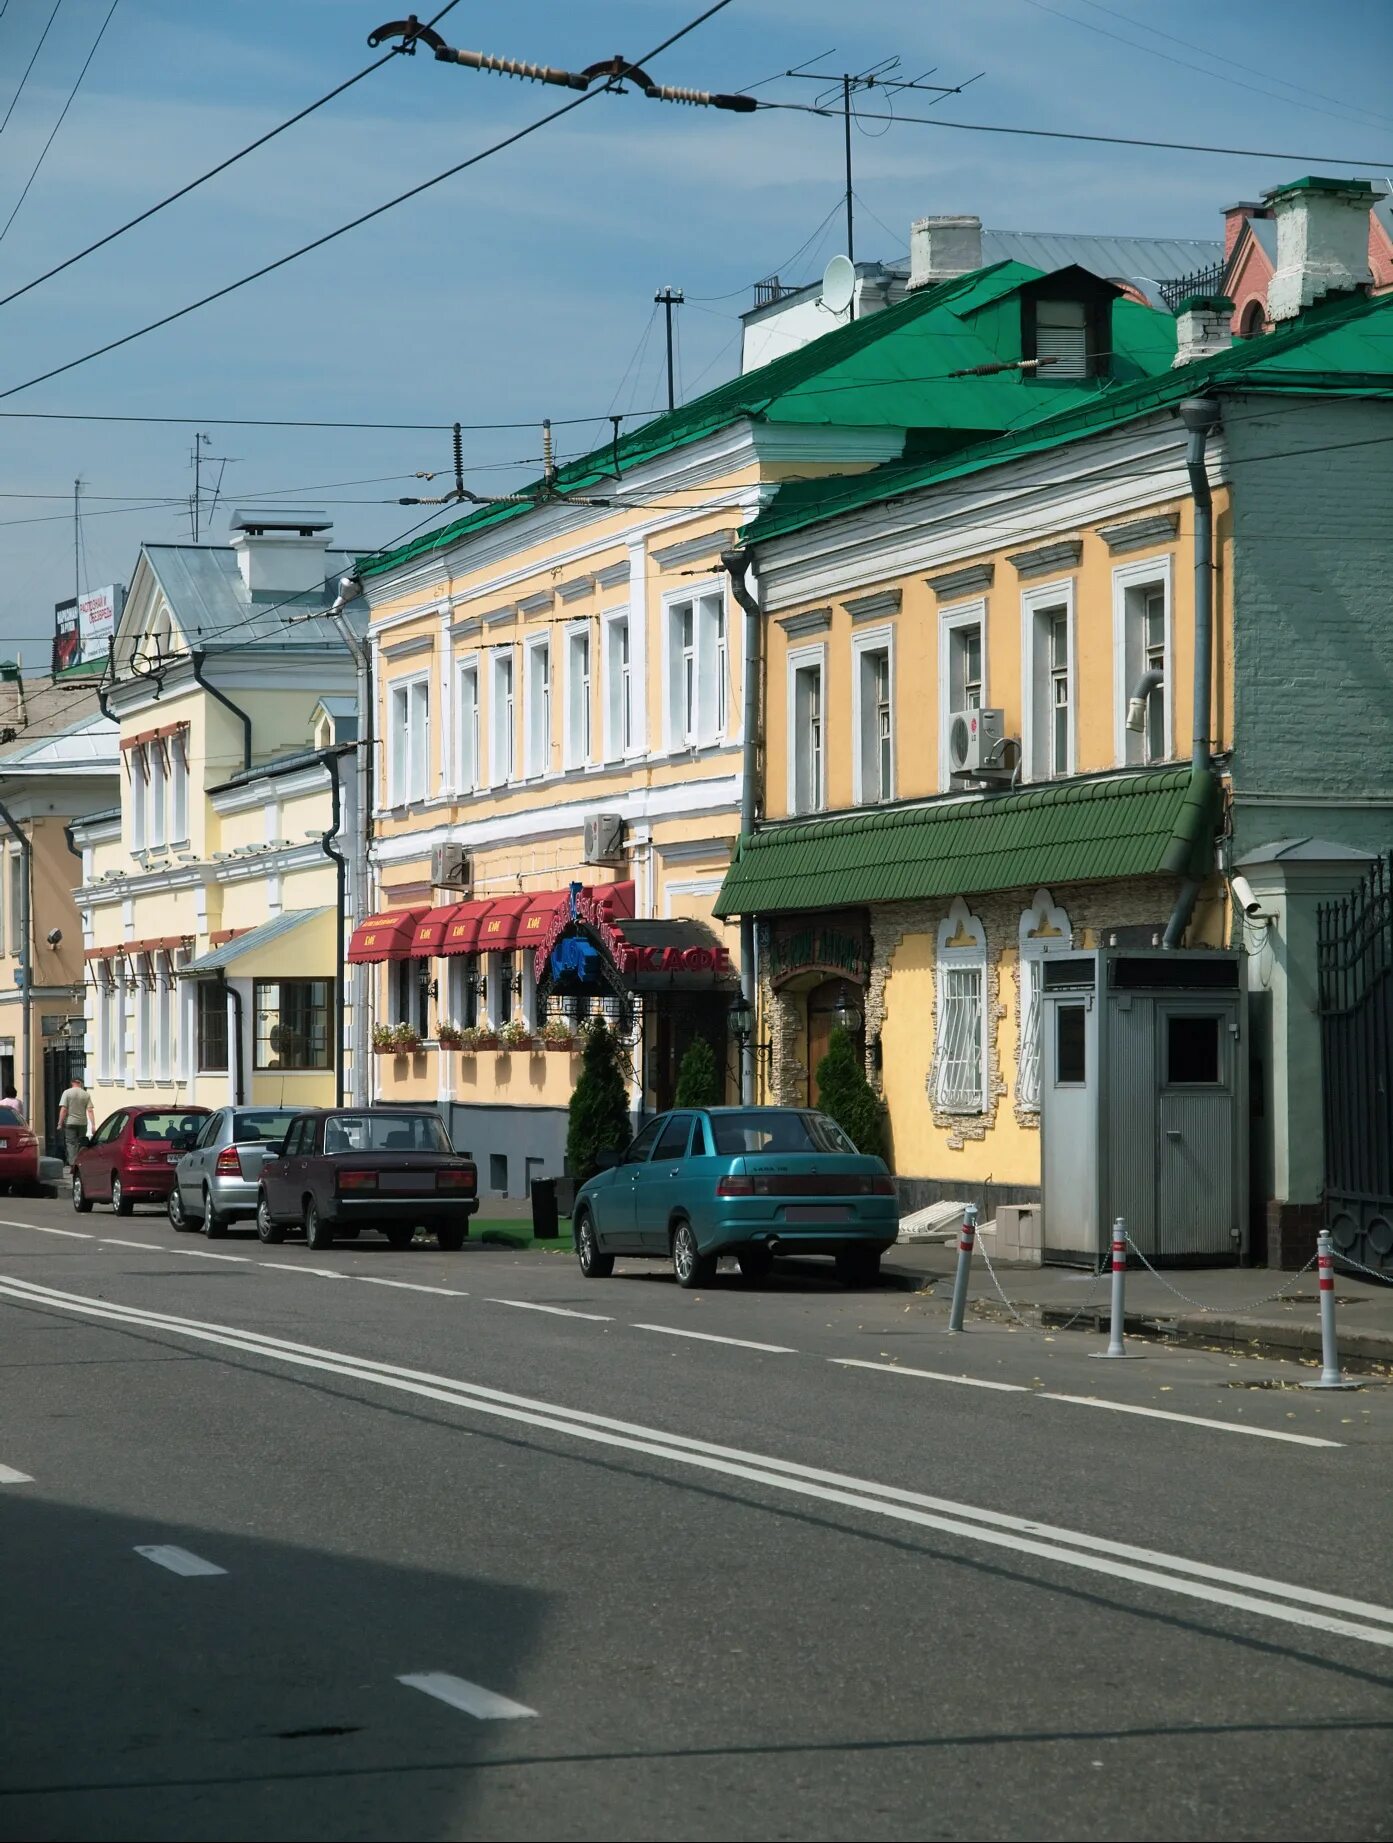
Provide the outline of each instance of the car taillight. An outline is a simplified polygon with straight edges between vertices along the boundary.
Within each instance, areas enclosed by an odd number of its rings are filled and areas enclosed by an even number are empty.
[[[129,1163],[138,1164],[158,1161],[163,1162],[168,1156],[168,1145],[164,1142],[155,1143],[144,1142],[132,1144],[129,1153]]]
[[[239,1155],[234,1145],[223,1148],[218,1154],[214,1168],[216,1175],[242,1176],[242,1169]]]
[[[874,1177],[870,1183],[870,1194],[892,1196],[896,1194],[895,1184],[893,1178],[887,1174]]]
[[[342,1191],[355,1191],[376,1190],[378,1186],[378,1174],[373,1170],[339,1170],[337,1176],[338,1188]]]
[[[440,1168],[436,1174],[436,1186],[438,1190],[466,1190],[473,1192],[477,1185],[477,1174],[474,1165]]]
[[[21,1132],[15,1136],[12,1142],[17,1148],[31,1148],[37,1144],[37,1138],[33,1133]]]
[[[754,1181],[751,1177],[727,1174],[719,1179],[715,1193],[719,1197],[743,1197],[755,1195]]]

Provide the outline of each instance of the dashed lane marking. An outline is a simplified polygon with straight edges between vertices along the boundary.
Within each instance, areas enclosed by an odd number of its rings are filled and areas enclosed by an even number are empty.
[[[547,1314],[598,1322],[613,1322],[608,1316],[545,1304],[501,1298],[488,1298],[486,1302]]]
[[[397,1681],[408,1687],[421,1691],[479,1720],[511,1720],[536,1717],[537,1711],[462,1678],[444,1672],[428,1672],[398,1676]]]
[[[8,1485],[29,1483],[34,1482],[31,1476],[11,1467],[0,1465],[0,1485]]]
[[[635,1323],[631,1328],[663,1334],[740,1347],[768,1353],[783,1354],[798,1354],[794,1347],[790,1347],[651,1323]]]
[[[888,1373],[980,1388],[995,1391],[1033,1393],[1027,1386],[1000,1381],[976,1378],[965,1375],[934,1372],[897,1364],[845,1358],[829,1358],[830,1362],[838,1366],[879,1371]]]
[[[348,1276],[364,1283],[431,1294],[459,1297],[469,1297],[468,1293],[462,1290],[367,1275],[352,1275]]]
[[[0,1226],[12,1226],[31,1230],[41,1233],[76,1239],[94,1239],[92,1232],[76,1231],[50,1226],[44,1226],[16,1219],[0,1219]]]
[[[188,1577],[225,1575],[227,1570],[181,1547],[170,1545],[136,1545],[135,1553],[175,1574]]]

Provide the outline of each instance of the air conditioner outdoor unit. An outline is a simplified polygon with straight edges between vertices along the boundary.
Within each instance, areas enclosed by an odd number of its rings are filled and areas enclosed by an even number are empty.
[[[585,818],[583,856],[586,864],[607,865],[622,864],[624,857],[624,822],[621,815],[613,813],[596,813]]]
[[[951,774],[980,778],[1009,773],[1012,765],[1006,759],[1008,749],[1002,709],[997,708],[980,708],[953,712],[950,718],[948,749]]]
[[[472,882],[472,862],[469,852],[457,845],[448,843],[433,847],[431,858],[431,882],[433,887],[468,895]]]

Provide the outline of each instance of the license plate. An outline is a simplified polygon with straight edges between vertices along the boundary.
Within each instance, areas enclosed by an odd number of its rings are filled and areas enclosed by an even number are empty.
[[[167,1154],[167,1163],[172,1166],[177,1165],[180,1155],[175,1153]]]
[[[792,1223],[824,1223],[845,1222],[853,1219],[853,1212],[845,1206],[791,1205],[785,1209],[785,1220]]]
[[[380,1181],[380,1188],[389,1191],[399,1191],[416,1192],[435,1189],[435,1171],[405,1171],[389,1174],[384,1173]]]

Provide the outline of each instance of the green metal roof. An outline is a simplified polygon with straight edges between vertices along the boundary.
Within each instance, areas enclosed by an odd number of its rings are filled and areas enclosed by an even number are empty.
[[[840,817],[777,825],[743,837],[714,908],[718,916],[783,913],[1169,873],[1183,875],[1202,873],[1218,810],[1218,788],[1213,776],[1186,765],[904,807],[876,808]]]
[[[913,293],[894,306],[839,328],[658,418],[558,470],[555,486],[559,493],[615,492],[617,475],[745,419],[774,423],[952,432],[955,447],[1009,427],[1047,407],[1052,413],[1091,400],[1123,381],[1165,373],[1174,358],[1176,333],[1171,316],[1120,297],[1112,302],[1112,377],[1042,383],[1011,370],[984,377],[949,377],[950,372],[1020,358],[1020,315],[1010,298],[1045,272],[1007,260]],[[484,506],[385,555],[363,556],[356,567],[368,579],[522,516],[544,497],[540,480],[524,489],[525,501]]]
[[[1054,412],[1045,411],[1026,425],[936,458],[906,457],[861,474],[786,483],[744,533],[745,542],[757,543],[933,485],[1084,438],[1175,405],[1189,395],[1226,391],[1393,397],[1393,295],[1338,297],[1307,310],[1287,329],[1236,342],[1221,351],[1072,404],[1061,402]]]

